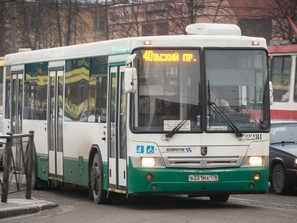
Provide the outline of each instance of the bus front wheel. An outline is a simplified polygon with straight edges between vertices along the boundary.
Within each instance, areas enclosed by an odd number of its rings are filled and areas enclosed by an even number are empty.
[[[99,204],[103,204],[107,203],[107,194],[106,190],[103,189],[103,165],[101,157],[98,152],[94,155],[93,159],[92,164],[90,171],[90,187],[93,197],[95,203]]]

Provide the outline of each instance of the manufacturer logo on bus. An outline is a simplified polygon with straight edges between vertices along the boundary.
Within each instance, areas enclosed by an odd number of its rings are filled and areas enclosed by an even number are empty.
[[[203,156],[207,155],[207,147],[203,146],[205,147],[201,147],[201,155]]]
[[[186,148],[166,148],[166,152],[182,152],[191,153],[192,152],[192,148],[188,147]]]

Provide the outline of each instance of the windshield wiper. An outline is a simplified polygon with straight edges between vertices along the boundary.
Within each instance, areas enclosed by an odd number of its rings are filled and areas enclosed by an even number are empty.
[[[195,105],[191,110],[189,114],[180,122],[177,124],[175,128],[174,128],[169,132],[165,134],[165,139],[168,140],[173,137],[186,122],[192,117],[195,112],[199,113],[200,111],[200,103],[199,105]]]
[[[237,138],[238,137],[242,137],[243,135],[242,133],[236,126],[224,113],[220,108],[220,107],[213,102],[209,99],[208,102],[210,106],[210,107],[214,112],[215,110],[215,113],[227,123],[234,132]]]

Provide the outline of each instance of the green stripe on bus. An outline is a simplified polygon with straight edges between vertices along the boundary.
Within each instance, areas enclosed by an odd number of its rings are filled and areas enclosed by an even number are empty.
[[[125,66],[125,62],[117,62],[115,63],[109,63],[108,65],[109,67],[120,66]]]
[[[47,181],[48,179],[48,174],[49,170],[48,165],[48,156],[43,154],[37,154],[36,157],[36,170],[37,176],[39,179]]]
[[[88,186],[88,160],[84,159],[80,156],[81,157],[73,158],[65,158],[64,156],[63,163],[63,181],[66,183],[74,184],[82,186]],[[48,181],[49,171],[48,156],[43,154],[37,154],[36,159],[37,169],[37,177],[42,180],[47,181]],[[108,170],[107,163],[103,164],[104,182],[104,186],[103,184],[105,191],[107,188]]]

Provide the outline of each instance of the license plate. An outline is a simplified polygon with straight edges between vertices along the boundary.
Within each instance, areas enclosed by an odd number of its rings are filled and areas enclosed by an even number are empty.
[[[190,183],[191,182],[208,182],[219,181],[219,178],[217,174],[213,174],[211,175],[189,175],[188,179]]]

